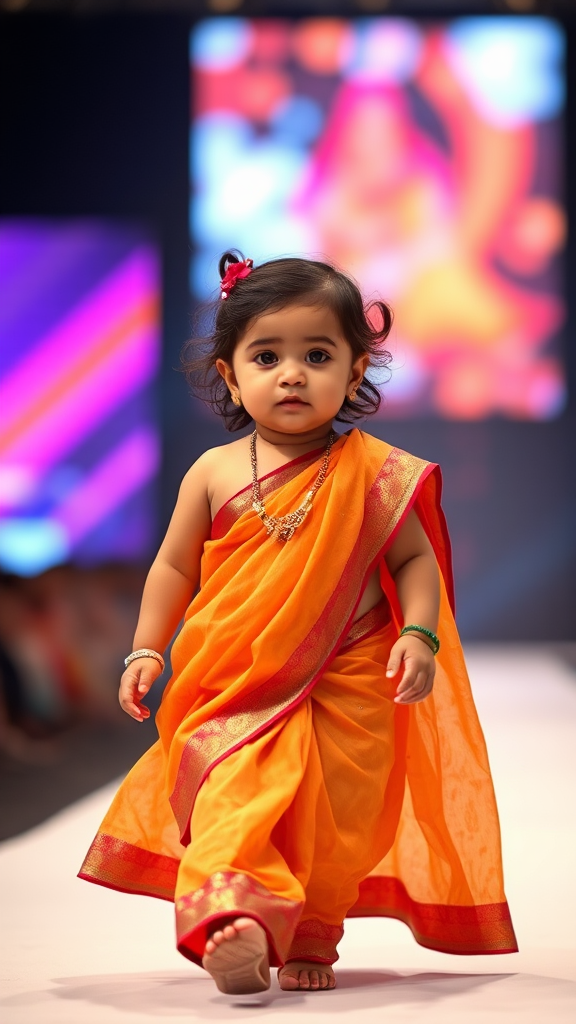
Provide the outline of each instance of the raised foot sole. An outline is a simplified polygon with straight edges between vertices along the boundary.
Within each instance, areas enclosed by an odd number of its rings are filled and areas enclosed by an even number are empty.
[[[234,995],[245,995],[266,991],[270,986],[270,975],[267,938],[263,928],[257,924],[238,933],[235,938],[225,940],[211,953],[205,953],[202,962],[203,966],[212,977],[221,992]]]

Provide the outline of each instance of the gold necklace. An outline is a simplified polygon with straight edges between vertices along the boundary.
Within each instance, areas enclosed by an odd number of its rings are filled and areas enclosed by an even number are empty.
[[[268,536],[273,535],[278,541],[285,542],[291,539],[295,531],[303,522],[311,507],[314,496],[324,481],[326,476],[332,446],[338,435],[331,429],[325,451],[323,461],[312,489],[308,491],[299,507],[293,512],[281,517],[268,516],[260,492],[257,471],[256,446],[257,431],[255,429],[250,438],[250,451],[252,470],[252,486],[253,502],[252,507],[262,521],[266,528]]]

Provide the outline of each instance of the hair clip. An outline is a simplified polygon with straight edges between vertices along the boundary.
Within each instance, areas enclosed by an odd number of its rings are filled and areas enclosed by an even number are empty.
[[[245,278],[252,272],[253,266],[253,260],[250,258],[234,263],[230,263],[227,268],[225,274],[220,283],[221,291],[221,299],[226,299],[232,289],[236,284],[238,280]]]

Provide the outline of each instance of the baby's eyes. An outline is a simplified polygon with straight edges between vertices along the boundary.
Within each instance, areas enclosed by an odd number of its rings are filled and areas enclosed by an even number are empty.
[[[264,351],[256,355],[255,360],[259,365],[272,365],[277,359],[275,353],[268,351]]]
[[[270,366],[279,360],[275,352],[269,351],[264,351],[257,354],[254,361],[259,365]],[[307,360],[314,365],[320,365],[330,359],[330,356],[325,352],[321,350],[311,350],[307,355]]]

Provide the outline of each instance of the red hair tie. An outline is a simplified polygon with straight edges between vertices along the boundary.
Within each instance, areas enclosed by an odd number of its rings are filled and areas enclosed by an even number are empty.
[[[245,278],[252,272],[253,266],[253,260],[249,258],[235,263],[230,263],[227,268],[226,272],[220,283],[221,291],[221,299],[226,299],[232,289],[236,284],[238,280]]]

